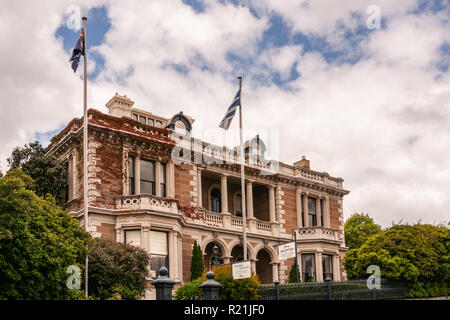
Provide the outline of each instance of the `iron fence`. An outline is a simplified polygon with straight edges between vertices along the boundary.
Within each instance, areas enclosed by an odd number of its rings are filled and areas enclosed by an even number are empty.
[[[398,299],[402,299],[407,297],[408,288],[405,284],[386,280],[381,280],[381,289],[369,289],[365,280],[348,280],[350,281],[334,282],[330,281],[321,283],[298,283],[262,285],[257,289],[261,300],[375,300]]]

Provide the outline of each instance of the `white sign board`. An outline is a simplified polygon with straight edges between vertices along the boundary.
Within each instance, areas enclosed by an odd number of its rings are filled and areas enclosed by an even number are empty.
[[[251,276],[251,265],[250,261],[243,261],[245,262],[233,263],[232,266],[232,273],[233,279],[237,280],[238,279],[250,278]]]
[[[290,243],[283,244],[278,246],[278,255],[280,260],[285,260],[289,258],[292,258],[296,256],[295,249],[295,242],[288,242]]]

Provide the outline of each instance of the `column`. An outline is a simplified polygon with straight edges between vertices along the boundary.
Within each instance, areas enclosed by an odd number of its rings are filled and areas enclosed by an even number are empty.
[[[121,228],[119,227],[115,227],[116,237],[116,243],[121,243],[123,242],[121,236]]]
[[[278,268],[278,263],[274,262],[271,262],[272,266],[272,274],[273,282],[275,282],[279,281]]]
[[[304,193],[303,206],[304,226],[305,227],[309,227],[308,212],[308,192]]]
[[[221,201],[222,213],[224,214],[228,213],[228,200],[227,181],[227,175],[223,174],[221,176]]]
[[[136,195],[139,195],[141,193],[140,188],[140,157],[138,154],[135,158],[135,191]]]
[[[324,223],[327,228],[330,228],[330,224],[329,207],[329,198],[330,197],[326,196],[324,198]]]
[[[296,192],[296,205],[297,223],[297,227],[300,228],[302,227],[302,208],[301,197],[301,193],[300,189],[297,189]]]
[[[174,170],[175,172],[174,164],[171,160],[169,163],[168,161],[168,168],[169,170],[167,176],[168,191],[168,195],[170,198],[174,198],[175,196],[175,177]]]
[[[177,233],[178,255],[177,253],[177,257],[178,261],[177,267],[178,265],[178,271],[176,280],[183,281],[183,277],[182,266],[182,238],[181,234]]]
[[[270,222],[276,222],[275,205],[275,189],[273,186],[269,186],[269,206],[270,218]]]
[[[337,254],[333,255],[332,267],[333,277],[333,281],[341,281],[340,272],[340,263],[339,256],[340,255]]]
[[[161,185],[160,187],[161,179],[161,165],[160,161],[156,161],[155,164],[155,194],[157,197],[161,197]]]
[[[198,167],[197,168],[197,191],[198,197],[197,195],[198,201],[197,205],[200,207],[203,207],[202,202],[202,169]]]
[[[171,230],[168,234],[169,258],[169,278],[173,279],[176,277],[177,259],[178,253],[175,247],[176,242],[175,241],[174,236],[175,238],[175,232]]]
[[[320,202],[321,196],[318,196],[316,199],[316,212],[317,222],[317,226],[322,226],[321,221],[321,217]]]
[[[252,183],[251,181],[247,181],[246,187],[246,191],[247,209],[247,218],[254,218],[253,209],[253,196],[252,187]]]
[[[150,239],[149,238],[149,233],[150,227],[148,226],[143,226],[142,229],[142,243],[141,245],[148,253],[150,248],[149,243]]]
[[[316,264],[315,268],[316,278],[316,282],[323,282],[322,265],[322,252],[316,252],[315,256],[316,258]]]

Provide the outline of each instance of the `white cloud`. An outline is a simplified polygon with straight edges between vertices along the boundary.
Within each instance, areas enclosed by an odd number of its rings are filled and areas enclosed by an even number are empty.
[[[105,112],[104,104],[116,92],[129,96],[136,102],[135,106],[163,116],[170,116],[181,110],[195,118],[194,130],[217,127],[236,90],[235,65],[227,55],[232,52],[248,61],[250,71],[267,75],[276,71],[284,81],[288,79],[291,69],[296,65],[300,78],[289,82],[289,91],[271,82],[264,86],[249,74],[244,75],[243,99],[246,128],[279,128],[281,139],[280,152],[282,162],[291,163],[306,155],[311,161],[312,169],[344,177],[344,186],[352,192],[343,200],[346,217],[355,211],[366,211],[385,226],[401,219],[414,222],[422,217],[429,222],[448,219],[450,184],[450,135],[450,84],[449,73],[437,70],[434,66],[441,58],[438,49],[448,39],[444,17],[429,14],[411,15],[406,13],[417,4],[413,1],[378,1],[383,17],[388,18],[387,29],[374,31],[354,49],[362,53],[362,60],[353,64],[328,63],[319,52],[303,52],[302,46],[290,43],[280,48],[272,47],[259,53],[258,45],[269,25],[269,15],[276,11],[297,32],[326,37],[330,43],[342,45],[342,25],[353,30],[366,20],[365,10],[371,1],[317,1],[303,2],[285,1],[255,2],[260,18],[254,17],[246,7],[207,1],[203,12],[198,13],[180,1],[106,1],[112,27],[107,33],[105,43],[94,49],[105,58],[105,68],[96,80],[89,83],[89,104]],[[0,26],[14,27],[14,34],[0,27],[2,64],[0,90],[2,95],[1,144],[0,157],[3,170],[12,147],[30,141],[35,132],[47,132],[81,114],[82,81],[71,72],[67,61],[69,57],[62,47],[62,41],[53,37],[70,2],[47,2],[30,5],[11,3],[0,12]],[[361,12],[360,19],[351,12]],[[99,5],[86,1],[89,6]],[[185,71],[178,72],[175,65]]]

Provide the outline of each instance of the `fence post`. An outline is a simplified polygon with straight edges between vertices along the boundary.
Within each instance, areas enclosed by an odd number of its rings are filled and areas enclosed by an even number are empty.
[[[165,267],[161,267],[159,270],[159,275],[157,279],[151,282],[155,287],[156,289],[156,300],[172,300],[172,291],[174,284],[178,282],[177,281],[169,279],[168,274],[168,269]]]
[[[327,288],[327,296],[328,300],[331,300],[332,299],[331,284],[331,280],[328,276],[325,280],[325,281]]]
[[[214,273],[210,270],[206,275],[208,280],[207,280],[200,285],[199,288],[201,288],[203,292],[203,296],[205,300],[219,300],[219,291],[222,286],[222,285],[214,280]]]
[[[277,281],[275,283],[274,281],[275,289],[275,300],[280,300],[280,286],[279,288],[280,283],[281,282]]]
[[[373,288],[371,289],[372,299],[372,300],[376,300],[376,290],[377,289]]]

